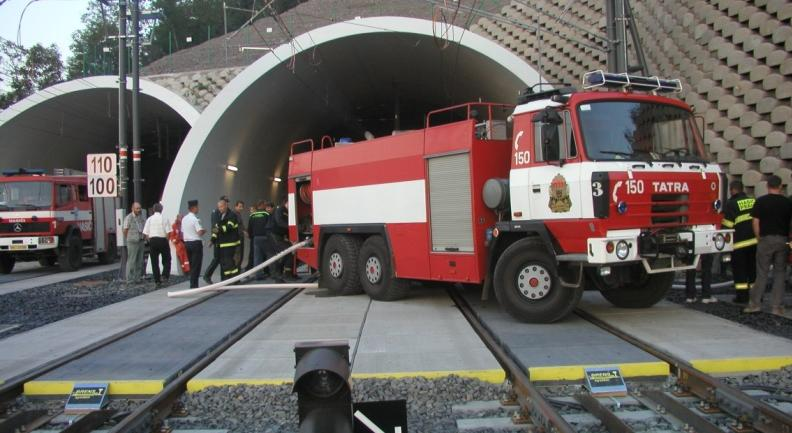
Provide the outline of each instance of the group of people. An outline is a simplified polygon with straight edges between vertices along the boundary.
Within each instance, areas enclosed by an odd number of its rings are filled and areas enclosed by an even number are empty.
[[[743,313],[756,313],[761,311],[761,303],[768,281],[772,275],[771,312],[778,315],[784,315],[783,298],[786,284],[788,263],[792,236],[792,197],[788,198],[782,194],[782,179],[774,175],[768,178],[767,183],[768,193],[756,199],[747,195],[740,181],[732,181],[729,186],[730,196],[724,207],[723,227],[733,229],[733,251],[731,255],[731,262],[735,293],[734,302],[746,304]],[[711,278],[713,255],[701,256],[702,303],[709,303],[718,301],[711,294]],[[686,303],[696,302],[695,271],[687,271]]]
[[[288,235],[288,202],[284,198],[277,207],[271,201],[261,200],[252,208],[246,226],[243,221],[242,214],[245,204],[238,200],[232,210],[228,197],[222,195],[211,215],[211,221],[209,245],[213,248],[213,258],[203,274],[204,282],[212,285],[212,276],[219,265],[222,281],[236,276],[241,272],[246,238],[249,242],[249,252],[246,270],[250,270],[289,247]],[[133,203],[132,210],[125,218],[122,228],[127,247],[126,278],[128,282],[139,282],[143,275],[145,245],[148,241],[153,276],[158,288],[169,279],[171,263],[169,237],[174,229],[166,217],[162,216],[162,205],[158,203],[153,206],[151,216],[144,220],[141,204]],[[203,238],[206,232],[198,216],[199,204],[197,200],[189,200],[187,214],[181,220],[181,234],[190,268],[190,288],[197,288],[201,274],[203,258]],[[290,260],[288,256],[269,264],[267,272],[258,273],[262,277],[267,274],[278,282],[283,282],[284,270],[289,268]]]

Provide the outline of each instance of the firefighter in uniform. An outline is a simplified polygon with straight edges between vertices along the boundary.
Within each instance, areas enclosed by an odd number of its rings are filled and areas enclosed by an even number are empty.
[[[736,295],[733,302],[746,303],[749,299],[749,291],[756,277],[756,249],[757,241],[753,233],[751,212],[754,206],[755,199],[744,194],[742,182],[734,180],[729,185],[731,196],[725,205],[722,227],[734,229],[734,241],[731,262]]]
[[[239,272],[239,268],[235,259],[235,255],[241,243],[239,229],[239,223],[236,212],[229,209],[227,201],[219,200],[217,208],[220,214],[219,218],[212,231],[212,240],[219,254],[219,262],[221,270],[221,279],[224,280],[236,276]]]

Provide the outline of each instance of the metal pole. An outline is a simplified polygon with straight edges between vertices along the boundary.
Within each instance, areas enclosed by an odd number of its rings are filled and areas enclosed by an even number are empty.
[[[607,65],[609,72],[618,73],[622,73],[627,72],[627,51],[626,31],[623,0],[606,0],[606,20],[607,36],[609,40]]]
[[[133,149],[132,153],[133,165],[133,173],[134,201],[142,203],[141,155],[140,138],[139,99],[139,0],[132,0],[132,26],[133,28],[132,47],[132,129]]]
[[[126,75],[127,71],[126,56],[126,15],[127,9],[125,0],[119,0],[119,26],[118,49],[119,85],[118,105],[119,157],[119,192],[121,203],[121,207],[126,211],[129,207],[127,163],[128,148],[126,126]]]
[[[121,225],[126,212],[129,208],[128,177],[127,171],[128,159],[128,150],[126,124],[126,75],[127,71],[126,56],[126,18],[127,8],[125,0],[119,0],[119,25],[118,44],[119,88],[118,102],[119,156],[119,184],[120,207],[117,211],[116,221],[117,221],[116,233],[122,233]],[[118,246],[120,250],[120,260],[119,279],[125,279],[127,253],[124,236],[118,236]]]

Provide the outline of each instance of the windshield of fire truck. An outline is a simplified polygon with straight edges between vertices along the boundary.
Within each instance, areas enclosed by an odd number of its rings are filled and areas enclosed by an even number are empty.
[[[594,160],[621,160],[625,159],[655,161],[679,161],[700,162],[704,160],[697,149],[690,112],[672,105],[631,101],[603,101],[581,104],[577,109],[586,150],[589,157]]]
[[[0,182],[0,211],[17,210],[29,210],[50,209],[52,202],[52,183],[46,182]]]

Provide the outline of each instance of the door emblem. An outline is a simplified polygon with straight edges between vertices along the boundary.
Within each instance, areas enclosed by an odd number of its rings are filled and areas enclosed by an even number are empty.
[[[13,227],[14,232],[18,233],[22,232],[23,228],[21,223],[15,223]]]
[[[569,193],[569,187],[565,179],[561,174],[557,174],[551,181],[550,188],[549,208],[554,213],[562,213],[569,212],[572,205]]]

